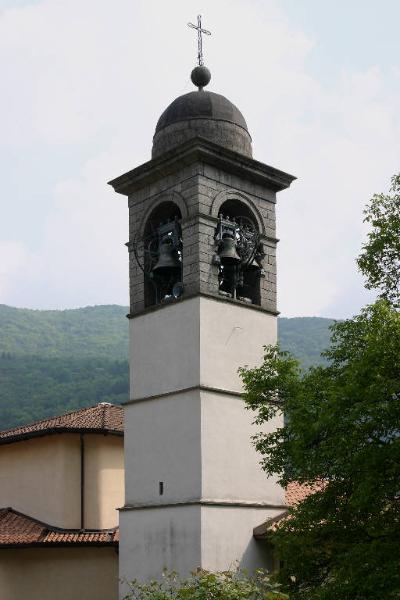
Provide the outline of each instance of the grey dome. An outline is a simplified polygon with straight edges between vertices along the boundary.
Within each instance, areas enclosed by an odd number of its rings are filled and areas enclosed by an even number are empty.
[[[177,98],[169,105],[158,120],[153,140],[153,149],[152,154],[153,158],[158,156],[187,140],[197,136],[203,137],[237,152],[252,157],[251,139],[245,119],[236,106],[223,96],[212,92],[202,90],[188,93]]]

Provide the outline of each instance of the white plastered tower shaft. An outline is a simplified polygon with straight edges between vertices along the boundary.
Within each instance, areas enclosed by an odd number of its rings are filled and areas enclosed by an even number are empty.
[[[228,100],[202,92],[192,92],[188,109],[184,96],[179,99],[181,107],[161,116],[162,128],[156,131],[152,160],[110,182],[116,191],[128,196],[130,216],[130,243],[141,236],[150,217],[161,206],[178,206],[182,230],[183,296],[169,303],[146,306],[144,276],[132,251],[130,255],[130,369],[131,385],[130,400],[125,405],[125,504],[120,513],[120,578],[157,579],[165,567],[185,575],[197,567],[213,570],[227,569],[236,563],[245,568],[269,566],[265,548],[253,539],[253,528],[281,511],[284,503],[282,489],[262,471],[250,438],[257,430],[252,424],[253,415],[246,410],[240,395],[242,387],[237,368],[261,364],[264,345],[277,343],[275,211],[276,192],[289,186],[294,177],[251,159],[250,137],[243,118]],[[258,305],[250,304],[221,296],[218,285],[218,268],[213,264],[214,234],[221,208],[236,203],[253,216],[265,250],[264,264],[265,276],[261,281]],[[224,124],[224,118],[230,109],[231,121]],[[278,417],[271,427],[280,426]]]

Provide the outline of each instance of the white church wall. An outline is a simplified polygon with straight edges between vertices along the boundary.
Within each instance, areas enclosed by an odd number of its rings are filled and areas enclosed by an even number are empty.
[[[276,509],[254,508],[245,507],[202,506],[201,511],[202,533],[202,567],[207,570],[218,571],[239,567],[251,571],[260,568],[272,569],[272,551],[266,547],[264,543],[257,542],[252,535],[253,528],[283,511]]]
[[[251,436],[260,431],[260,427],[253,424],[254,413],[245,409],[244,402],[240,397],[205,391],[201,391],[202,479],[202,499],[210,499],[254,503],[260,502],[275,505],[282,505],[284,501],[283,489],[277,484],[275,478],[268,478],[260,465],[260,456],[255,450],[251,441]],[[266,432],[274,430],[282,424],[282,417],[278,417],[262,429]]]
[[[253,528],[280,513],[281,509],[275,509],[229,506],[206,506],[198,504],[127,510],[120,511],[121,536],[120,541],[120,598],[123,598],[127,590],[126,581],[135,578],[144,581],[161,576],[163,569],[178,571],[181,576],[185,577],[198,567],[215,571],[239,567],[251,570],[258,568],[272,569],[272,553],[264,544],[256,541],[252,536]]]
[[[163,569],[176,570],[183,576],[189,575],[190,571],[201,565],[201,510],[199,505],[179,505],[144,509],[124,510],[120,512],[120,580],[137,578],[144,581],[157,577],[161,577]],[[127,589],[126,584],[122,582],[119,596],[123,598]]]
[[[163,394],[199,385],[214,387],[236,392],[242,391],[242,383],[237,371],[240,366],[254,366],[261,363],[264,345],[277,343],[277,328],[276,317],[262,311],[205,297],[197,297],[164,306],[162,310],[153,311],[130,320],[130,332],[131,398],[136,399]]]
[[[152,311],[139,317],[130,320],[130,380],[131,398],[136,399],[149,396],[158,395],[198,385],[199,379],[199,340],[200,332],[199,309],[199,298],[193,298],[183,301],[163,306],[162,310]]]
[[[200,297],[200,317],[201,321],[200,342],[200,380],[202,385],[237,392],[242,392],[242,383],[237,371],[240,366],[255,366],[261,363],[263,355],[263,346],[277,343],[277,321],[276,317],[260,310],[252,309],[247,306],[224,302],[210,298]]]
[[[125,453],[126,487],[125,500],[126,504],[145,503],[165,503],[199,498],[201,494],[201,464],[200,395],[198,390],[193,390],[174,395],[165,396],[161,398],[131,403],[125,406]],[[160,496],[160,481],[164,486]]]

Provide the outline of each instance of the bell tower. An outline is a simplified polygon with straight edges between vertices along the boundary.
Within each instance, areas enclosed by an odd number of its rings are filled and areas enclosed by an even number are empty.
[[[235,564],[250,568],[269,565],[264,549],[253,538],[253,527],[281,512],[284,501],[282,489],[262,472],[250,438],[255,433],[251,414],[245,410],[241,396],[242,386],[237,371],[240,366],[260,364],[264,345],[277,342],[275,203],[277,193],[289,186],[295,177],[252,159],[252,141],[243,115],[226,97],[204,90],[212,75],[202,64],[192,71],[192,81],[198,89],[175,99],[159,118],[153,139],[152,160],[109,182],[117,192],[127,196],[129,209],[130,321],[130,399],[125,405],[125,436],[126,486],[125,503],[120,512],[120,578],[157,579],[165,567],[185,575],[197,567],[213,570],[227,569]],[[280,426],[279,417],[270,427]]]

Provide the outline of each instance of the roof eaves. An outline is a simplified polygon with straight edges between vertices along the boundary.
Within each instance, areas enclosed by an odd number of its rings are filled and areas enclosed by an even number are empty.
[[[73,428],[64,426],[61,427],[54,427],[38,430],[28,431],[5,437],[0,437],[0,445],[3,445],[38,437],[42,437],[50,435],[61,434],[80,434],[82,433],[119,436],[124,436],[124,431],[113,429],[108,429],[80,427]]]
[[[119,527],[98,530],[64,529],[52,526],[37,519],[27,515],[10,507],[0,509],[0,533],[1,531],[1,523],[6,520],[7,515],[11,514],[19,517],[26,522],[37,525],[42,528],[40,532],[37,532],[37,540],[0,543],[0,549],[13,548],[42,547],[57,547],[80,546],[114,546],[118,547],[119,543],[118,535],[119,531]],[[53,534],[61,536],[78,536],[78,539],[63,539],[59,540],[47,539]],[[107,536],[109,539],[96,539],[96,536]],[[15,535],[20,536],[20,532]]]
[[[278,524],[288,516],[289,512],[287,509],[274,517],[270,519],[258,526],[253,529],[253,537],[256,539],[266,539],[269,533],[276,530],[277,523]]]

